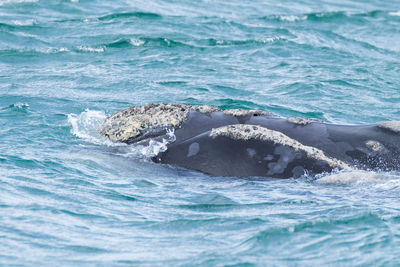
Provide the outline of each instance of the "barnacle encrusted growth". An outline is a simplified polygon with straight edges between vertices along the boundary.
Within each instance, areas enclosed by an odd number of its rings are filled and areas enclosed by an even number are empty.
[[[382,151],[383,147],[381,143],[378,142],[373,140],[370,140],[365,143],[367,147],[373,151],[374,152],[378,152]]]
[[[206,105],[193,105],[172,103],[170,104],[160,103],[158,104],[150,104],[143,106],[134,106],[124,110],[119,111],[107,118],[101,126],[100,133],[113,141],[126,142],[130,139],[138,137],[146,130],[158,128],[177,127],[187,120],[190,111],[195,111],[203,113],[221,112],[222,111],[219,107]],[[269,113],[265,111],[252,110],[234,109],[223,110],[226,115],[234,116],[255,115],[269,115]]]
[[[379,122],[378,125],[379,127],[387,129],[397,133],[400,133],[400,121],[385,121],[383,122]]]
[[[265,111],[255,110],[235,109],[226,109],[228,110],[223,110],[224,114],[228,115],[237,116],[255,115],[263,115],[268,116],[270,115],[269,112]]]
[[[150,104],[143,106],[134,106],[124,110],[117,112],[106,119],[101,128],[100,133],[104,136],[114,141],[124,142],[131,138],[134,138],[140,135],[143,130],[162,127],[176,127],[186,120],[191,109],[202,113],[209,113],[221,110],[217,107],[209,106],[208,105],[196,106],[185,104],[167,104],[161,103],[159,104]]]
[[[285,146],[291,147],[296,151],[300,150],[305,152],[308,157],[323,161],[327,163],[330,167],[335,168],[346,169],[350,169],[349,165],[337,159],[326,156],[323,151],[317,148],[309,146],[304,145],[297,141],[278,131],[271,130],[267,128],[253,125],[243,124],[235,124],[212,129],[210,133],[210,137],[215,138],[219,136],[225,136],[234,139],[239,140],[243,140],[256,139],[266,141],[271,141],[275,144],[279,144]]]
[[[305,126],[306,125],[307,125],[312,122],[321,122],[321,120],[317,119],[301,118],[291,117],[293,118],[289,118],[286,120],[292,123]]]

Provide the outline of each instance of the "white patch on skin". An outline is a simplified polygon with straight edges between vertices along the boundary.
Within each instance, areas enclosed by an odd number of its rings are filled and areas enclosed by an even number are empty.
[[[196,142],[195,142],[191,144],[188,149],[187,157],[191,157],[197,155],[200,149],[200,145]]]
[[[210,137],[215,138],[219,136],[225,136],[233,139],[240,140],[246,140],[255,139],[273,142],[275,144],[279,144],[285,146],[292,147],[296,152],[300,150],[305,152],[309,158],[312,158],[326,162],[329,166],[333,168],[346,169],[351,169],[349,165],[344,162],[337,159],[326,156],[323,151],[317,148],[309,146],[304,145],[280,132],[268,129],[264,127],[252,125],[242,124],[237,124],[235,125],[230,125],[218,128],[213,128],[210,133]]]
[[[246,149],[249,157],[252,158],[257,154],[256,150],[255,150],[251,148],[248,148]]]
[[[400,133],[400,121],[385,121],[383,122],[379,122],[378,125],[379,127],[390,130],[397,133]]]
[[[293,161],[296,157],[297,156],[293,153],[291,148],[284,146],[279,146],[275,148],[274,153],[280,156],[278,161],[269,163],[268,166],[269,170],[267,174],[269,175],[280,174],[284,172],[288,164]]]
[[[269,161],[273,160],[274,158],[274,156],[269,154],[265,157],[264,156],[264,160]]]

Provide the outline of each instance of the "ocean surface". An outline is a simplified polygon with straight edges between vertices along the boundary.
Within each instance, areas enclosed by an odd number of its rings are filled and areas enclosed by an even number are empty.
[[[277,116],[316,118],[332,123],[349,124],[365,124],[388,120],[400,120],[400,1],[294,0],[169,1],[79,0],[0,0],[0,265],[67,266],[213,266],[336,265],[341,266],[400,265],[400,173],[358,171],[333,173],[287,180],[251,178],[216,177],[171,166],[152,163],[149,159],[150,147],[136,147],[112,143],[99,136],[98,127],[106,116],[121,109],[153,102],[170,102],[217,105],[222,108],[264,109]]]

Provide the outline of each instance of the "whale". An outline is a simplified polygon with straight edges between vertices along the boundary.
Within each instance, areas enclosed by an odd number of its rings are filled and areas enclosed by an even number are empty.
[[[400,167],[400,121],[387,121],[366,125],[344,125],[327,123],[317,119],[297,118],[284,118],[272,115],[268,111],[239,109],[222,109],[216,106],[169,103],[157,103],[138,106],[133,106],[115,113],[105,119],[99,130],[101,135],[115,142],[120,142],[132,145],[142,145],[151,142],[168,140],[165,148],[151,158],[153,162],[177,166],[217,176],[242,177],[295,178],[305,175],[314,175],[339,170],[363,170],[398,171]]]

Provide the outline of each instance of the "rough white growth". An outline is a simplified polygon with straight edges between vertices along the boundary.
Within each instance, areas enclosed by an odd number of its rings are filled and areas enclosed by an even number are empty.
[[[292,123],[302,125],[307,125],[312,122],[319,122],[322,120],[316,119],[300,118],[288,118],[287,120]]]
[[[370,140],[366,142],[366,146],[374,152],[378,152],[382,151],[383,146],[382,145],[382,144],[378,142],[373,140]]]
[[[116,113],[106,119],[101,128],[100,133],[104,136],[114,141],[119,141],[123,142],[140,135],[142,130],[157,128],[177,127],[184,121],[187,119],[190,110],[192,110],[204,113],[209,113],[221,110],[217,107],[207,106],[208,105],[200,106],[195,106],[184,104],[162,104],[150,104],[143,106],[134,106]]]
[[[391,130],[397,133],[400,133],[400,121],[384,121],[384,122],[377,123],[379,127]]]
[[[182,124],[188,117],[189,111],[197,111],[203,113],[209,113],[221,111],[221,109],[214,106],[202,105],[198,106],[185,104],[167,104],[162,103],[158,104],[150,104],[143,106],[134,106],[116,113],[107,118],[104,122],[99,133],[113,141],[126,142],[128,139],[137,137],[145,130],[157,128],[175,128]],[[235,116],[254,115],[269,115],[269,113],[265,111],[236,109],[230,109],[222,111],[227,115]]]
[[[308,157],[323,161],[329,164],[330,167],[335,168],[346,169],[350,169],[350,166],[343,162],[335,158],[331,158],[325,155],[323,151],[314,147],[304,145],[280,132],[268,129],[267,128],[253,125],[241,124],[237,124],[235,125],[230,125],[214,129],[212,129],[210,133],[210,137],[215,138],[219,136],[224,136],[229,137],[233,139],[240,140],[246,140],[255,139],[267,141],[271,141],[274,143],[293,148],[296,152],[300,150],[305,152]]]
[[[235,116],[239,116],[254,115],[254,114],[259,115],[266,115],[266,116],[270,115],[269,112],[265,111],[255,110],[235,109],[226,109],[228,110],[223,110],[224,114],[229,115]]]

